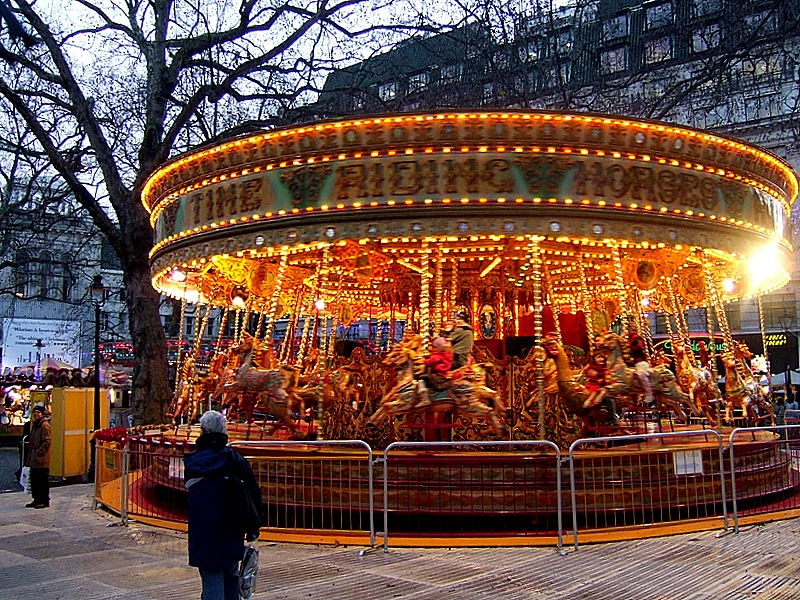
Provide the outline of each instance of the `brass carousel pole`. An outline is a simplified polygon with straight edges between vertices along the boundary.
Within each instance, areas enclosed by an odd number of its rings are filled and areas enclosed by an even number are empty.
[[[274,334],[274,327],[277,316],[278,304],[282,290],[283,283],[288,263],[288,253],[282,252],[275,278],[275,286],[271,295],[268,309],[269,319],[263,339],[269,340],[272,345],[272,338]]]
[[[533,267],[532,272],[529,276],[533,280],[534,324],[534,332],[537,343],[541,347],[543,334],[542,313],[543,305],[542,290],[542,262],[541,251],[538,238],[533,236],[530,245],[531,263]],[[536,352],[536,380],[538,392],[538,434],[540,440],[544,440],[546,435],[544,419],[545,401],[544,372],[544,352]]]
[[[430,347],[430,253],[427,241],[423,241],[421,248],[420,301],[420,332],[422,335],[423,351],[427,352]]]

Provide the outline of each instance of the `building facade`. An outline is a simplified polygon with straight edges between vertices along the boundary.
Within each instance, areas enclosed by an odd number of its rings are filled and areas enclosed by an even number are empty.
[[[128,328],[119,261],[86,214],[59,185],[41,180],[11,187],[4,200],[3,225],[0,229],[0,241],[5,259],[0,267],[0,340],[2,371],[6,375],[17,370],[39,379],[48,364],[61,364],[77,367],[92,365],[94,356],[95,302],[100,302],[100,330],[102,343],[126,339]],[[93,298],[90,289],[98,274],[105,289],[102,296]]]

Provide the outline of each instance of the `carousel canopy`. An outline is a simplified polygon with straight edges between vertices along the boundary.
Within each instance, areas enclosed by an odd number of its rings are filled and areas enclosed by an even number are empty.
[[[155,238],[151,264],[154,287],[163,293],[201,303],[227,307],[248,307],[276,318],[289,313],[323,311],[346,323],[368,314],[447,310],[468,302],[475,315],[485,301],[503,314],[512,297],[521,306],[533,303],[532,296],[546,297],[549,304],[590,309],[597,319],[609,320],[630,310],[630,303],[668,312],[760,294],[786,284],[792,256],[787,217],[799,189],[796,175],[786,162],[764,150],[731,138],[671,124],[604,115],[536,112],[457,112],[368,117],[322,122],[250,135],[181,155],[152,174],[144,187],[143,202],[150,212]]]

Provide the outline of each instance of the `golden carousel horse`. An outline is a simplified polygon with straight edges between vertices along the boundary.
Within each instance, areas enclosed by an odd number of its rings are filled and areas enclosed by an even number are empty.
[[[737,342],[733,347],[720,355],[725,371],[725,421],[731,423],[734,418],[733,414],[736,409],[740,410],[742,417],[749,421],[756,418],[756,406],[764,411],[768,419],[774,423],[774,412],[771,405],[762,392],[757,380],[748,363],[755,357],[744,342]]]
[[[647,393],[648,382],[656,408],[660,411],[672,411],[683,420],[688,419],[682,404],[688,404],[689,396],[678,385],[674,373],[663,364],[649,366],[641,370],[627,365],[624,344],[620,336],[612,332],[607,332],[603,337],[603,344],[610,351],[606,375],[605,396],[617,401],[618,406],[643,407],[642,399]],[[642,377],[647,377],[648,381],[643,381]]]
[[[705,364],[698,364],[691,349],[687,347],[682,339],[676,338],[672,343],[674,354],[677,381],[682,390],[688,394],[688,403],[693,414],[697,416],[704,416],[711,427],[715,427],[717,423],[716,411],[714,407],[719,405],[722,399],[721,393],[715,382],[711,371]]]
[[[290,405],[291,396],[287,390],[289,383],[286,371],[280,368],[268,369],[258,367],[253,364],[254,356],[260,349],[258,342],[253,336],[245,332],[239,345],[232,349],[234,353],[242,356],[242,362],[233,380],[223,384],[223,390],[224,394],[237,393],[243,399],[252,394],[257,397],[256,403],[246,407],[247,421],[252,423],[253,413],[260,406],[277,420],[271,430],[270,434],[282,425],[286,427],[293,433],[297,433],[297,426],[291,414]]]
[[[481,373],[482,368],[477,365],[468,365],[450,373],[451,384],[449,388],[431,394],[430,403],[424,402],[418,388],[418,376],[422,374],[424,355],[422,351],[422,337],[417,334],[409,334],[400,342],[395,345],[382,361],[384,365],[399,367],[396,385],[383,396],[379,406],[367,422],[377,426],[391,416],[431,411],[438,412],[452,412],[459,415],[487,419],[496,435],[501,435],[503,430],[498,414],[506,410],[497,393],[485,385],[485,372]],[[497,400],[493,407],[483,402],[482,398]]]

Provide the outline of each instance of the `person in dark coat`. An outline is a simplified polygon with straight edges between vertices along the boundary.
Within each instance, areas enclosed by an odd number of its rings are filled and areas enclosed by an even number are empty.
[[[48,508],[50,503],[49,490],[49,477],[51,434],[51,427],[49,421],[46,417],[46,410],[44,404],[36,404],[32,410],[31,415],[30,442],[25,464],[30,468],[30,482],[32,501],[25,507],[39,509]]]
[[[189,564],[198,568],[202,582],[202,600],[238,600],[238,580],[237,563],[243,558],[245,534],[249,541],[258,538],[258,531],[244,532],[236,526],[234,519],[226,505],[227,487],[224,477],[235,476],[242,480],[257,506],[261,507],[261,496],[258,484],[247,460],[228,446],[225,416],[214,410],[205,412],[200,420],[201,434],[196,441],[196,450],[185,456],[185,484],[188,490],[188,546]]]

